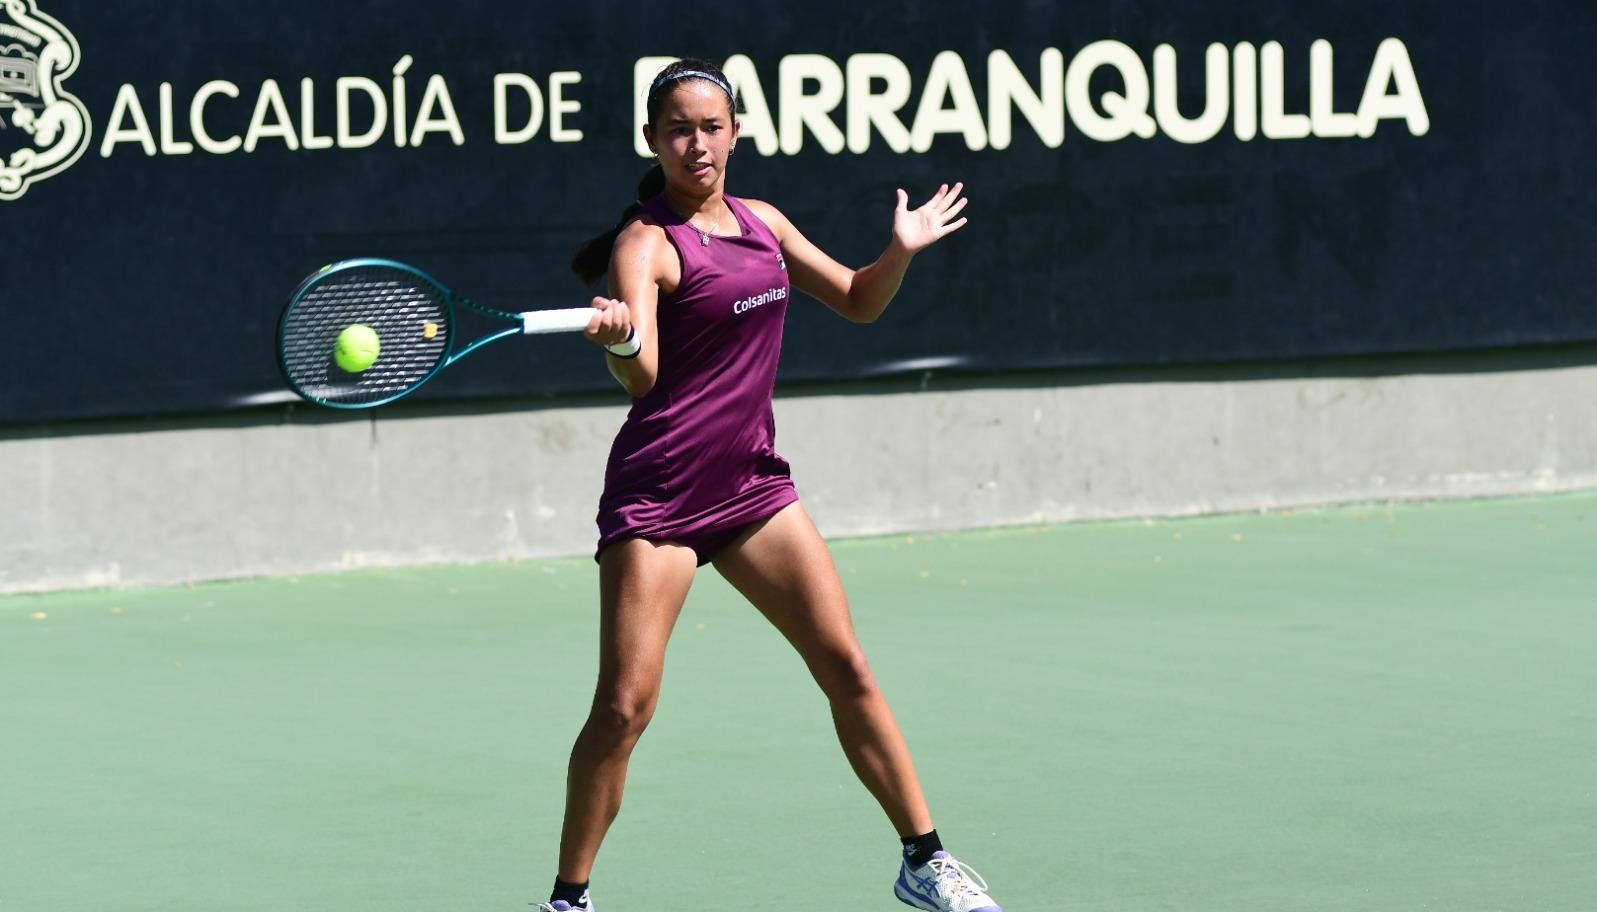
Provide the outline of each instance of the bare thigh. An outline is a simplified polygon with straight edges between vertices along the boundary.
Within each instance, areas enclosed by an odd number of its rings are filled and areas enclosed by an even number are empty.
[[[657,702],[667,643],[691,586],[697,564],[695,553],[687,547],[632,539],[618,542],[605,549],[600,559],[601,610],[599,680],[594,703],[595,715],[614,713],[631,723],[646,722]]]
[[[769,519],[755,525],[717,555],[713,566],[736,588],[790,641],[829,697],[845,696],[873,683],[855,632],[844,588],[827,547],[800,503],[793,503]]]

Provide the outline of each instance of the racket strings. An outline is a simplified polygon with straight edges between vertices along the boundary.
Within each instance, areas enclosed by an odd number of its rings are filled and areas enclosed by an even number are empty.
[[[308,398],[335,404],[358,405],[384,401],[408,391],[431,376],[448,355],[453,321],[443,293],[407,271],[382,267],[365,267],[326,274],[302,291],[283,323],[280,342],[284,367],[290,383]],[[379,354],[372,366],[357,374],[339,368],[333,356],[339,333],[355,323],[369,326],[379,337]]]

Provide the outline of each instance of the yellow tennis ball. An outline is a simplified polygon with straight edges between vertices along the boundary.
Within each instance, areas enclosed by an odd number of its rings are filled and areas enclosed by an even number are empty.
[[[369,326],[362,324],[355,324],[345,328],[338,336],[334,349],[334,358],[339,367],[350,373],[360,373],[370,368],[379,356],[380,346],[378,334]]]

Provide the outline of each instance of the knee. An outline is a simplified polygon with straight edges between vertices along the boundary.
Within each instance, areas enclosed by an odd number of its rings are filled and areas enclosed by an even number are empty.
[[[652,717],[656,700],[655,695],[616,693],[601,696],[595,700],[583,732],[589,742],[609,749],[629,749],[640,737]]]
[[[820,659],[813,668],[815,678],[825,694],[832,701],[857,699],[875,693],[877,688],[873,673],[862,651],[856,646],[849,649],[842,649],[831,652]]]

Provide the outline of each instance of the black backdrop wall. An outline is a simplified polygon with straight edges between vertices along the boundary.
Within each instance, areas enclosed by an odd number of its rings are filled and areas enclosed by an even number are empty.
[[[967,181],[971,226],[918,259],[898,300],[878,325],[854,328],[800,297],[790,318],[783,379],[851,378],[930,368],[978,370],[1213,362],[1597,341],[1594,155],[1597,151],[1597,8],[1585,3],[1330,2],[1303,7],[1262,2],[903,3],[515,4],[497,0],[112,4],[79,0],[8,0],[0,5],[0,313],[9,332],[0,366],[0,422],[225,410],[285,398],[272,350],[275,320],[289,290],[311,269],[344,256],[380,255],[414,262],[474,298],[506,310],[581,305],[587,296],[564,266],[571,247],[612,223],[646,163],[634,150],[636,100],[657,56],[696,54],[727,60],[743,101],[745,136],[731,170],[730,192],[769,199],[838,259],[861,266],[885,243],[896,186],[924,199],[942,179]],[[456,398],[597,390],[611,384],[592,348],[572,338],[496,345],[447,373],[425,394]]]

